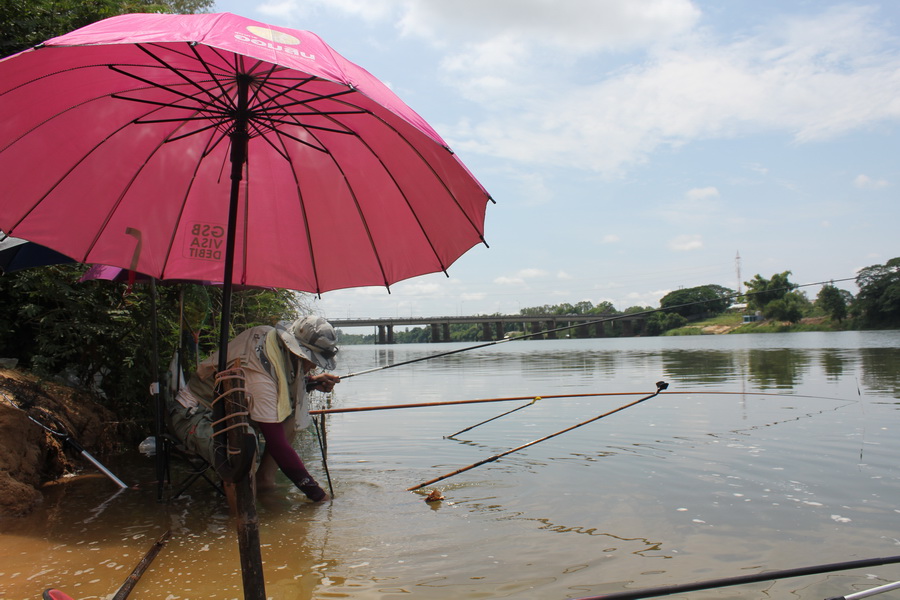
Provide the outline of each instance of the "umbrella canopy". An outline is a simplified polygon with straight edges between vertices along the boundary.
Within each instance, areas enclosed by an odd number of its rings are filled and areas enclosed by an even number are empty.
[[[0,233],[0,271],[10,272],[33,267],[72,263],[76,261],[71,258],[42,245],[18,238],[5,237]]]
[[[370,73],[343,58],[312,33],[267,25],[227,13],[195,15],[129,14],[101,21],[0,61],[0,229],[50,247],[81,262],[118,266],[163,279],[222,281],[230,210],[235,218],[233,283],[320,292],[348,287],[385,285],[445,268],[482,239],[487,193],[429,125]],[[238,185],[229,179],[233,151],[247,151],[239,164]],[[239,201],[231,208],[227,200],[232,192]]]

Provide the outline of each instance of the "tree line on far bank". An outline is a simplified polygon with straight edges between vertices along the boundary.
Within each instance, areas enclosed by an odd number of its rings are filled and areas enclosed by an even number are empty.
[[[641,334],[646,335],[661,335],[668,331],[685,326],[690,322],[736,310],[772,321],[795,324],[808,317],[823,317],[833,329],[887,329],[900,327],[900,257],[860,270],[855,280],[860,291],[855,295],[830,283],[823,284],[813,300],[795,283],[790,281],[791,271],[785,271],[766,278],[758,274],[744,283],[746,289],[742,294],[726,287],[711,284],[675,290],[661,297],[658,310],[648,306],[633,306],[619,312],[610,302],[604,301],[596,305],[589,301],[523,308],[519,312],[527,323],[527,317],[553,315],[596,315],[598,320],[638,313],[648,313]],[[450,324],[450,341],[484,341],[482,327],[478,324]],[[394,343],[425,343],[431,341],[430,327],[416,327],[408,330],[394,332]],[[361,344],[376,343],[376,334],[360,335],[341,331],[341,342],[345,344]],[[614,318],[606,324],[605,336],[622,335],[622,328]],[[512,337],[525,334],[517,324],[504,324],[504,335]]]

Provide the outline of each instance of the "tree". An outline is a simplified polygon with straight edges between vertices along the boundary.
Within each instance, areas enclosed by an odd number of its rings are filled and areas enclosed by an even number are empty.
[[[820,290],[817,296],[815,304],[832,319],[841,322],[847,316],[848,310],[848,303],[844,294],[850,294],[830,284],[826,284]]]
[[[668,330],[684,326],[687,322],[687,318],[676,312],[654,312],[647,317],[644,332],[649,335],[659,335]]]
[[[0,356],[18,359],[21,365],[44,377],[62,377],[94,393],[99,401],[125,421],[140,422],[151,418],[146,391],[151,381],[158,380],[151,370],[152,328],[152,287],[146,284],[137,284],[130,288],[126,284],[103,281],[77,283],[85,269],[84,265],[71,264],[28,269],[3,275],[0,279]],[[156,311],[159,333],[159,367],[163,372],[175,348],[179,346],[179,294],[183,289],[185,302],[184,318],[197,337],[201,358],[218,347],[218,333],[222,291],[219,287],[186,284],[182,286],[157,285]],[[232,300],[233,322],[240,324],[232,334],[257,324],[274,324],[280,320],[294,319],[300,310],[299,296],[292,291],[253,289],[235,292]]]
[[[869,266],[859,271],[856,281],[860,289],[853,306],[854,311],[858,316],[862,324],[868,327],[895,327],[900,326],[900,257],[895,257],[883,264]]]
[[[0,30],[3,34],[0,38],[0,56],[6,56],[32,47],[44,41],[97,21],[120,14],[131,13],[154,13],[158,12],[183,14],[205,12],[214,6],[214,0],[36,0],[6,0],[0,4]]]
[[[810,306],[810,302],[803,293],[792,291],[786,293],[780,298],[771,301],[766,304],[763,313],[766,318],[782,321],[788,321],[792,323],[796,323],[800,321]]]
[[[781,273],[773,275],[769,281],[757,274],[749,281],[744,282],[748,290],[746,295],[748,307],[753,310],[759,310],[765,313],[765,307],[771,302],[782,298],[789,292],[797,288],[797,284],[792,283],[788,280],[792,271],[785,271]]]
[[[674,312],[686,318],[709,313],[716,314],[723,312],[731,305],[735,292],[731,289],[716,285],[705,285],[695,287],[676,290],[665,295],[660,301],[660,308],[670,308]]]

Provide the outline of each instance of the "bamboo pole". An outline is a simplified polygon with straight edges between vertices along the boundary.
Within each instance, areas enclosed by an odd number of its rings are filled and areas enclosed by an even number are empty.
[[[492,456],[467,466],[406,489],[409,491],[414,491],[437,482],[467,471],[484,464],[495,461],[500,458],[573,430],[635,405],[654,397],[667,388],[668,384],[661,381],[657,383],[657,391],[651,394],[627,404],[557,432],[506,451]]]
[[[313,409],[308,412],[312,415],[361,412],[384,410],[436,407],[441,406],[531,400],[538,398],[544,400],[549,399],[572,398],[640,395],[644,392],[607,392],[603,393],[551,394],[544,395],[505,397],[416,403],[321,409]],[[822,399],[846,402],[852,402],[851,399],[813,395],[787,394],[764,392],[705,391],[667,391],[667,395],[722,395],[763,396]]]
[[[148,551],[113,597],[112,600],[124,600],[131,592],[143,574],[168,540],[171,532],[167,530],[155,543]]]

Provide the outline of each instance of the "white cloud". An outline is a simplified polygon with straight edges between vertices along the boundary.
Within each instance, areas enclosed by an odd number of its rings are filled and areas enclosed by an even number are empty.
[[[548,275],[548,273],[541,269],[531,268],[527,268],[519,271],[518,276],[525,278],[531,278],[542,277]]]
[[[716,198],[720,195],[717,188],[710,186],[709,187],[699,188],[693,188],[686,193],[686,197],[690,200],[703,200],[709,198]]]
[[[566,48],[584,52],[604,48],[628,47],[638,43],[647,43],[681,33],[691,27],[700,18],[700,11],[688,0],[572,0],[561,2],[554,0],[458,0],[449,3],[420,0],[403,2],[403,15],[399,24],[405,33],[431,39],[516,38],[545,47]]]
[[[515,277],[501,276],[494,279],[492,283],[499,285],[522,285],[526,282],[520,277]]]
[[[670,249],[677,251],[687,251],[699,249],[703,247],[702,235],[696,234],[682,234],[671,240],[668,245]]]
[[[619,235],[615,234],[605,234],[601,239],[602,244],[610,244],[619,242],[621,239]]]
[[[866,7],[845,6],[827,11],[815,17],[787,19],[775,34],[742,37],[726,44],[699,33],[672,42],[668,47],[648,46],[645,60],[610,73],[569,70],[556,55],[542,56],[537,45],[515,48],[515,67],[491,71],[491,62],[480,68],[475,47],[445,63],[461,93],[495,114],[470,127],[470,136],[456,146],[528,163],[574,167],[615,175],[627,166],[644,162],[653,151],[702,139],[716,139],[772,132],[787,134],[799,142],[821,140],[900,117],[900,57],[884,50],[896,43],[876,23],[877,15]],[[530,48],[529,60],[518,58]]]
[[[573,279],[572,275],[564,271],[559,271],[556,276],[557,279],[564,280],[571,280]]]
[[[548,276],[548,272],[541,269],[530,268],[520,270],[513,275],[509,276],[501,276],[494,279],[493,283],[500,285],[524,285],[528,279],[532,279],[544,277]]]
[[[871,190],[883,189],[889,185],[888,181],[881,179],[873,179],[866,175],[860,174],[855,178],[853,182],[856,187],[860,189]]]

